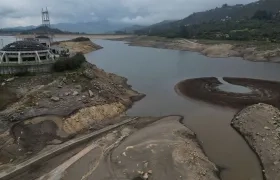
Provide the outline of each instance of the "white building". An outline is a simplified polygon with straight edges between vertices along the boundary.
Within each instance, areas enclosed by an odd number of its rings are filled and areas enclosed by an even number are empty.
[[[32,40],[30,41],[17,41],[7,45],[2,49],[0,51],[0,67],[1,65],[14,64],[38,64],[46,62],[54,61],[54,56],[50,51],[48,47],[41,44],[37,41]]]

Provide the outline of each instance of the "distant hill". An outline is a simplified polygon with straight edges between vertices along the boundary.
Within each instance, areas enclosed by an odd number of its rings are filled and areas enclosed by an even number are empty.
[[[37,27],[38,26],[24,26],[26,27],[22,26],[17,26],[19,27],[8,28],[4,28],[0,30],[13,31],[20,31],[33,29]]]
[[[139,30],[144,28],[147,26],[136,25],[132,25],[134,26],[129,26],[118,30],[114,32],[117,34],[123,33],[132,34],[137,30]]]
[[[205,22],[219,20],[227,18],[227,17],[233,19],[231,20],[236,20],[244,18],[251,18],[257,10],[263,10],[274,13],[279,12],[280,8],[280,1],[278,0],[259,0],[259,1],[251,3],[245,5],[239,4],[231,6],[225,4],[218,8],[212,9],[207,11],[194,13],[178,22],[179,23],[186,25],[187,24],[197,24]]]
[[[159,32],[170,31],[175,29],[180,30],[178,29],[182,26],[195,24],[206,23],[212,21],[219,21],[227,19],[236,20],[247,19],[252,17],[257,10],[264,10],[273,13],[279,12],[280,8],[280,0],[259,0],[259,1],[243,5],[244,4],[239,4],[231,6],[226,4],[222,5],[220,7],[213,9],[201,12],[198,12],[194,13],[187,17],[183,19],[178,21],[174,21],[161,24],[155,24],[137,32],[139,34],[147,34],[155,32]]]
[[[52,24],[51,26],[52,30],[56,33],[61,33],[60,31],[75,33],[79,32],[80,33],[94,34],[111,33],[113,34],[115,31],[127,29],[127,31],[133,31],[144,26],[137,26],[139,25],[132,26],[128,24],[124,23],[119,23],[111,22],[107,20],[98,20],[100,21],[90,22],[86,22],[68,23],[64,23]],[[29,31],[30,30],[35,31],[41,31],[40,26],[27,26],[25,27],[20,27],[6,28],[0,29],[0,32],[21,32],[26,31],[25,33]],[[36,28],[39,28],[39,29],[36,30]]]
[[[127,27],[128,25],[129,24],[121,23],[116,23],[110,22],[106,20],[100,20],[96,22],[87,22],[69,23],[61,23],[52,25],[52,27],[57,28],[63,31],[76,32],[92,34],[96,34],[109,33],[109,32],[113,33],[113,32]]]
[[[56,28],[51,28],[44,26],[40,26],[33,29],[30,29],[21,31],[21,34],[44,34],[48,33],[55,34],[63,34],[68,33],[63,31],[62,31]]]
[[[71,32],[62,31],[58,29],[54,28],[51,28],[43,26],[37,26],[39,27],[33,26],[28,26],[28,27],[8,28],[0,29],[0,34],[32,34],[44,34],[48,33],[55,34],[68,34]],[[33,27],[35,28],[32,28]]]

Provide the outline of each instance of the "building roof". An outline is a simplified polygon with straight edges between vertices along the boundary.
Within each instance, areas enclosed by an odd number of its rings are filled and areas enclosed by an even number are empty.
[[[2,50],[3,51],[36,51],[45,50],[49,49],[45,46],[36,41],[18,41],[11,43],[5,46]]]

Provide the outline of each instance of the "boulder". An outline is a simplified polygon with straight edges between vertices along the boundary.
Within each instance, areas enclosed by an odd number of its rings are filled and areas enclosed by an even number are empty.
[[[89,92],[89,96],[92,97],[94,96],[93,92],[91,90],[87,91]]]
[[[74,96],[78,96],[76,95],[80,94],[76,91],[74,91],[72,95]]]
[[[57,102],[61,99],[60,98],[55,96],[54,96],[50,98],[52,99],[50,100]]]

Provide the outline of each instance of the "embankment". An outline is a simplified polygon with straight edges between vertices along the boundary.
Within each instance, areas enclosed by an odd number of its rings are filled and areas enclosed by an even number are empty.
[[[267,180],[273,180],[280,179],[280,143],[280,110],[270,105],[264,104],[257,104],[245,108],[238,113],[235,117],[232,122],[232,126],[241,134],[252,148],[257,154],[262,162],[263,169],[263,173],[266,179]]]
[[[67,49],[71,50],[69,51],[75,53],[80,52],[84,54],[101,49],[102,49],[102,47],[92,42],[89,38],[82,37],[78,37],[76,38],[71,40],[55,42],[54,44],[59,46],[60,47]]]
[[[0,112],[1,132],[3,132],[0,136],[1,149],[0,162],[4,164],[11,162],[16,163],[28,158],[31,154],[35,154],[43,149],[47,144],[60,143],[67,141],[78,133],[86,131],[90,129],[94,130],[102,128],[109,124],[114,123],[113,118],[119,116],[123,113],[136,101],[144,97],[144,95],[132,90],[125,78],[106,72],[85,61],[78,70],[30,75],[15,77],[8,81],[6,76],[0,76],[1,92],[5,92],[4,95],[13,94],[16,98],[12,100],[7,99],[8,103],[3,103],[3,108]]]
[[[246,60],[254,61],[259,62],[265,61],[274,62],[280,62],[280,48],[275,48],[268,50],[263,50],[259,49],[257,45],[247,45],[243,42],[237,43],[236,42],[231,44],[228,42],[208,43],[206,44],[197,42],[196,40],[192,40],[192,41],[184,39],[171,39],[159,37],[141,36],[131,36],[133,37],[115,38],[109,40],[115,40],[126,41],[132,46],[154,47],[155,48],[169,49],[185,51],[190,51],[199,52],[204,55],[210,57],[216,58],[237,57],[241,57]]]

